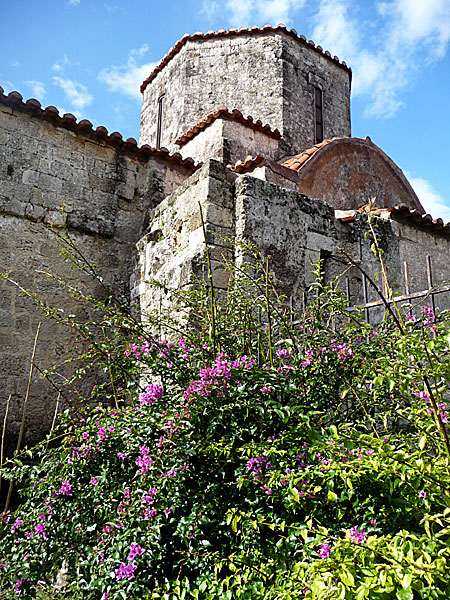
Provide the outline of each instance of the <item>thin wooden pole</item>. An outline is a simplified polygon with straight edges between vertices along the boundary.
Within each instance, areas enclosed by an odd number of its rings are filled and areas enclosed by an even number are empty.
[[[363,272],[362,276],[363,288],[363,296],[365,308],[364,310],[365,316],[365,320],[369,325],[369,310],[366,305],[368,304],[367,283],[366,275]]]
[[[404,271],[405,291],[405,295],[409,295],[410,293],[409,279],[408,272],[408,266],[407,261],[404,261]]]
[[[427,276],[428,286],[429,290],[432,290],[433,286],[432,267],[430,254],[426,256],[427,270]],[[434,294],[435,293],[431,292],[431,299],[432,303],[433,313],[435,313],[435,301]]]
[[[33,370],[34,370],[34,363],[36,352],[37,345],[41,324],[39,322],[36,332],[33,349],[28,380],[27,388],[25,397],[24,402],[21,424],[16,448],[15,455],[20,451],[21,444],[24,432],[28,400],[31,387]],[[10,502],[12,494],[14,481],[12,479],[9,486],[8,493],[5,505],[4,512],[5,514],[7,512]]]
[[[6,432],[6,426],[9,409],[10,399],[11,401],[12,394],[10,394],[7,401],[5,414],[3,423],[2,436],[1,443],[0,462],[0,466],[3,466],[4,458],[4,443]],[[1,487],[2,479],[0,476],[0,489],[1,491]]]

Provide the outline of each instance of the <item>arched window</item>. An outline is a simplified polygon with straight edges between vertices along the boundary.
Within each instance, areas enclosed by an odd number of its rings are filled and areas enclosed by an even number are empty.
[[[161,139],[162,131],[163,117],[164,103],[164,99],[165,95],[163,93],[158,99],[158,107],[157,122],[156,143],[156,147],[158,150],[161,146]]]
[[[323,93],[320,87],[314,87],[315,126],[315,144],[322,142],[324,138],[323,123]]]

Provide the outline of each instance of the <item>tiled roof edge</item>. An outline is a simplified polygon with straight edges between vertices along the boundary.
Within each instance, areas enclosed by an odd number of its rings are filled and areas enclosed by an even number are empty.
[[[259,155],[253,156],[249,155],[243,160],[239,160],[233,165],[227,165],[227,168],[231,171],[241,174],[252,170],[266,159]]]
[[[299,35],[296,30],[287,28],[284,24],[273,26],[267,24],[262,27],[254,26],[247,28],[243,27],[238,29],[234,28],[227,29],[209,30],[204,34],[201,32],[196,32],[192,35],[186,34],[172,47],[159,63],[149,76],[145,79],[140,88],[142,94],[147,86],[165,66],[181,49],[188,41],[218,37],[226,37],[243,35],[248,34],[257,34],[271,32],[282,32],[292,37],[304,45],[312,49],[319,54],[324,56],[348,72],[351,78],[352,71],[343,60],[341,62],[337,56],[332,56],[330,52],[324,50],[320,45],[316,45],[312,40],[307,40],[305,36]]]
[[[227,165],[227,169],[232,172],[238,174],[249,174],[259,167],[265,167],[269,169],[274,173],[280,175],[285,179],[296,182],[298,176],[296,172],[291,169],[282,166],[278,163],[259,155],[253,156],[248,155],[244,160],[239,160],[233,165]]]
[[[424,214],[416,209],[412,209],[403,203],[392,207],[387,207],[383,208],[375,207],[369,212],[374,216],[378,216],[382,218],[388,218],[399,217],[404,220],[409,221],[428,227],[428,226],[437,231],[443,231],[450,235],[450,222],[444,223],[442,218],[434,218],[428,213]],[[366,205],[355,211],[354,209],[346,211],[339,210],[335,211],[336,217],[344,222],[354,221],[357,213],[367,214]]]
[[[41,107],[41,103],[32,97],[24,102],[22,96],[18,91],[13,91],[6,95],[0,85],[0,104],[28,113],[51,122],[56,125],[75,132],[92,136],[97,140],[108,144],[124,152],[129,153],[145,161],[152,156],[176,163],[194,170],[198,169],[202,163],[195,163],[191,157],[183,158],[179,152],[172,154],[165,148],[155,149],[146,144],[139,147],[137,141],[133,138],[123,139],[122,135],[118,132],[109,133],[105,127],[99,126],[94,129],[92,123],[85,119],[78,121],[72,113],[66,113],[61,117],[57,108],[53,106]]]
[[[428,213],[422,213],[416,209],[412,209],[404,204],[399,204],[390,209],[389,209],[392,215],[399,216],[408,220],[412,220],[425,226],[430,226],[437,230],[444,230],[448,233],[450,233],[450,222],[444,222],[442,218],[434,218]]]
[[[304,165],[314,154],[325,146],[334,141],[348,138],[336,137],[333,138],[327,139],[309,148],[302,152],[287,159],[280,163],[282,167],[283,166],[291,169],[298,172]]]
[[[366,138],[346,137],[337,137],[325,140],[308,149],[297,155],[293,156],[282,162],[282,166],[290,168],[297,172],[300,179],[303,174],[303,168],[315,163],[316,158],[320,151],[324,150],[325,152],[334,145],[343,143],[347,144],[368,146],[382,157],[400,180],[409,194],[421,214],[426,213],[417,195],[401,169],[396,165],[392,159],[381,150],[377,145],[372,142],[371,138],[368,135]]]
[[[216,120],[220,118],[236,121],[246,126],[263,133],[277,140],[281,138],[281,135],[278,129],[272,129],[269,124],[264,125],[259,119],[254,121],[253,117],[249,116],[245,117],[239,110],[235,109],[231,111],[223,106],[208,114],[206,117],[180,136],[175,142],[177,145],[182,146],[199,133],[207,128]]]

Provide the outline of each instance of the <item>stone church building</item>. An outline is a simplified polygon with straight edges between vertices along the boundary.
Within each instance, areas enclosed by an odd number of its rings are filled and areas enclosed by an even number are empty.
[[[300,307],[311,279],[311,262],[322,257],[332,275],[343,248],[371,274],[379,269],[364,238],[368,218],[359,210],[375,198],[375,217],[392,286],[400,293],[429,288],[431,267],[435,284],[449,279],[450,249],[450,225],[428,216],[400,168],[368,138],[352,138],[350,108],[351,70],[345,63],[286,26],[267,26],[188,34],[175,44],[141,86],[143,100],[139,143],[69,114],[62,115],[52,106],[43,108],[36,99],[24,100],[18,92],[0,93],[0,271],[12,270],[11,277],[22,287],[36,292],[46,303],[82,317],[87,309],[75,301],[45,270],[62,277],[92,295],[101,294],[101,286],[61,260],[56,239],[45,226],[51,223],[65,225],[75,243],[104,279],[140,305],[143,314],[160,300],[147,282],[156,279],[171,289],[185,285],[200,268],[205,251],[199,206],[206,223],[213,262],[241,259],[238,246],[223,240],[253,240],[263,253],[272,256],[274,270],[293,303]],[[42,316],[12,284],[2,281],[0,293],[0,417],[10,396],[9,430],[18,427],[35,333]],[[50,321],[43,321],[37,347],[36,364],[40,371],[56,364],[63,380],[64,364],[74,343],[73,333]],[[32,384],[27,429],[30,441],[49,429],[56,391],[36,373]],[[356,271],[347,278],[348,301],[360,303],[374,299]],[[226,290],[227,278],[223,271],[215,271],[215,286]]]

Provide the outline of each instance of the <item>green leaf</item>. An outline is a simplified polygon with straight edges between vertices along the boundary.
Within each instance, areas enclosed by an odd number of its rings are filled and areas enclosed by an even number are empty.
[[[410,588],[398,590],[396,593],[396,598],[399,600],[412,600],[414,599],[414,595],[412,589],[409,587]]]
[[[354,587],[355,583],[354,578],[351,572],[346,569],[345,567],[341,566],[341,568],[339,572],[339,575],[341,580],[344,584],[345,585],[349,587]]]
[[[403,578],[401,584],[402,582],[402,585],[405,590],[410,589],[410,586],[412,582],[413,577],[412,573],[406,573]]]

